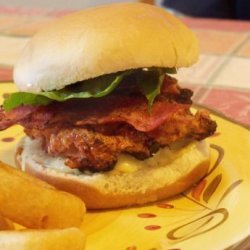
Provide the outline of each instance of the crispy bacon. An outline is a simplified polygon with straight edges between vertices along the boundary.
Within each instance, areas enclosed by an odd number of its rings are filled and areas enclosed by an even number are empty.
[[[171,118],[171,116],[179,110],[183,109],[188,110],[192,103],[191,99],[192,93],[190,90],[180,88],[177,83],[177,80],[166,75],[161,90],[161,94],[156,99],[150,113],[146,98],[138,92],[134,92],[129,89],[123,90],[122,93],[111,94],[105,97],[99,98],[84,99],[61,102],[62,103],[56,102],[46,106],[33,106],[29,105],[17,107],[9,112],[4,112],[2,108],[0,110],[0,130],[3,130],[15,124],[19,124],[25,127],[42,129],[53,126],[59,123],[65,123],[76,126],[81,126],[91,124],[103,124],[119,122],[123,122],[129,124],[139,131],[145,132],[152,131]],[[129,95],[124,95],[124,92],[129,92]],[[130,84],[124,85],[128,88]]]
[[[19,107],[10,111],[11,112],[5,112],[3,108],[4,107],[0,107],[0,130],[4,130],[11,126],[12,126],[19,123],[23,120],[27,119],[29,117],[35,112],[36,108],[37,107],[31,106],[23,106]]]
[[[147,132],[155,129],[170,118],[174,113],[181,109],[188,109],[189,105],[171,102],[163,96],[158,98],[154,104],[151,113],[149,113],[147,102],[143,96],[139,96],[135,97],[131,96],[126,97],[117,95],[113,95],[98,99],[85,100],[69,101],[62,103],[53,103],[47,106],[43,106],[36,108],[29,106],[22,106],[15,109],[10,112],[6,113],[5,119],[0,122],[0,128],[4,129],[10,125],[18,123],[27,128],[36,128],[43,129],[54,125],[60,123],[77,126],[112,123],[117,122],[123,122],[132,125],[137,131]],[[19,116],[15,114],[22,114]]]

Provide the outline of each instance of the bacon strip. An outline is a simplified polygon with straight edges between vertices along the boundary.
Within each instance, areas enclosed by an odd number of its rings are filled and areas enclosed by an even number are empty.
[[[10,111],[11,112],[5,112],[3,108],[1,106],[0,109],[0,131],[3,130],[4,130],[11,126],[16,124],[25,119],[26,119],[34,113],[36,109],[36,107],[32,106],[22,106],[20,107],[19,107]]]
[[[55,102],[47,106],[34,107],[32,106],[21,106],[7,113],[3,113],[3,110],[0,110],[0,130],[2,130],[17,123],[27,128],[36,128],[41,129],[56,125],[57,124],[65,124],[77,126],[101,124],[104,124],[117,122],[129,124],[139,131],[145,132],[152,131],[171,118],[172,115],[181,109],[189,110],[189,104],[180,104],[175,102],[171,102],[163,96],[158,97],[153,106],[151,112],[149,114],[147,100],[142,96],[128,96],[112,95],[98,99],[70,101],[59,103]]]
[[[189,105],[178,104],[176,103],[171,103],[165,99],[160,99],[155,102],[151,111],[149,113],[147,102],[144,98],[124,97],[120,97],[116,99],[111,99],[106,102],[98,104],[88,106],[84,106],[83,115],[83,119],[79,119],[76,123],[76,125],[86,125],[103,124],[115,122],[122,122],[127,123],[134,127],[137,131],[146,132],[151,131],[155,129],[168,120],[176,112],[181,109],[188,109]]]

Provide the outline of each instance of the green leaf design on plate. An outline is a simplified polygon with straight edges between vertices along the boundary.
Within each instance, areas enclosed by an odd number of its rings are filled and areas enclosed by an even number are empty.
[[[205,191],[203,195],[203,200],[207,203],[215,192],[219,185],[222,179],[222,174],[220,174],[216,176],[208,186]]]
[[[217,208],[225,198],[239,185],[244,181],[241,179],[240,179],[236,181],[231,184],[226,190],[220,199],[217,205]]]
[[[227,209],[223,208],[219,208],[197,218],[173,229],[166,234],[167,238],[171,240],[176,240],[179,242],[198,236],[210,231],[224,223],[228,218],[229,217],[229,213]],[[219,218],[217,217],[219,214]]]

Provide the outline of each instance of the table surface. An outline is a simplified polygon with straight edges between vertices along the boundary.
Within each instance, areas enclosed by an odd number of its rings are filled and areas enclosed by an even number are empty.
[[[193,99],[196,104],[207,107],[217,113],[237,123],[249,128],[250,124],[250,22],[193,18],[186,17],[182,19],[196,34],[200,42],[201,55],[199,61],[191,68],[178,70],[178,78],[182,86],[187,86],[195,91]],[[52,20],[72,11],[69,10],[57,10],[4,7],[0,7],[0,82],[5,82],[12,81],[12,72],[13,66],[21,50],[33,34],[38,30],[46,25]],[[250,238],[227,249],[250,249]]]

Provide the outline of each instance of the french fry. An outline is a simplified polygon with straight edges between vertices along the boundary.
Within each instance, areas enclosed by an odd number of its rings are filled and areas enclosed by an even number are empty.
[[[0,231],[5,230],[13,230],[14,228],[14,226],[12,222],[0,215]]]
[[[62,191],[57,190],[52,186],[21,171],[13,168],[1,162],[0,163],[0,214],[9,219],[28,228],[35,229],[65,228],[70,227],[79,227],[82,221],[85,211],[85,205],[78,197]]]
[[[81,230],[77,228],[67,228],[69,229],[41,230],[34,230],[12,231],[4,231],[0,232],[0,249],[3,250],[63,250],[83,250],[85,246],[85,236]]]

